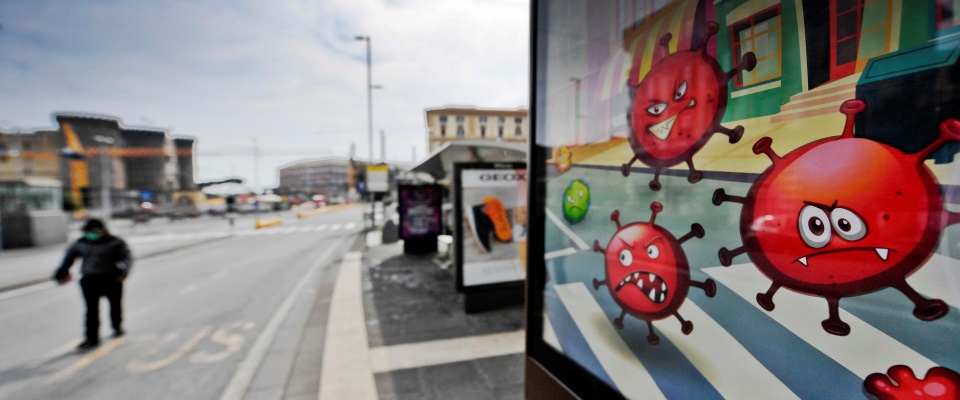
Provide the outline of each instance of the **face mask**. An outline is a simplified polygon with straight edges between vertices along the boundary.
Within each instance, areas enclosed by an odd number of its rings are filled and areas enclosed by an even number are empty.
[[[84,236],[87,240],[94,241],[98,240],[102,235],[98,233],[92,232],[87,232],[83,234],[85,235]]]

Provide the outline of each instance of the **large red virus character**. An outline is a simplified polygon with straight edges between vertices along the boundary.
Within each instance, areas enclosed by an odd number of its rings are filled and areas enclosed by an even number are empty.
[[[602,281],[594,279],[593,284],[595,291],[605,284],[614,300],[622,307],[621,315],[613,321],[618,329],[622,329],[624,316],[628,314],[647,322],[649,334],[646,340],[651,344],[659,344],[659,338],[654,332],[652,322],[673,315],[680,321],[682,333],[689,334],[693,329],[693,323],[683,319],[678,312],[687,295],[690,285],[703,289],[709,298],[716,294],[716,283],[711,279],[701,282],[691,281],[688,262],[680,245],[693,237],[702,238],[705,233],[701,225],[693,224],[690,232],[678,239],[665,229],[655,224],[655,217],[663,209],[660,203],[655,202],[650,205],[653,212],[649,222],[637,222],[622,226],[619,221],[619,211],[614,211],[609,218],[616,223],[618,229],[604,250],[596,240],[593,245],[594,252],[605,252],[606,279]]]
[[[751,51],[744,54],[738,66],[729,72],[724,72],[716,60],[706,53],[708,40],[718,32],[717,23],[709,22],[706,28],[707,35],[698,49],[670,54],[668,45],[673,35],[666,33],[658,42],[664,49],[665,57],[655,64],[639,84],[635,86],[629,84],[632,102],[627,114],[632,133],[629,137],[629,142],[635,155],[629,162],[621,166],[622,175],[628,176],[633,163],[638,160],[655,169],[655,176],[649,185],[655,191],[661,188],[659,177],[661,170],[685,162],[689,165],[688,182],[695,183],[702,179],[703,173],[695,169],[692,158],[706,143],[716,131],[729,136],[729,143],[739,142],[744,130],[742,126],[729,129],[720,125],[727,102],[727,82],[743,70],[750,71],[756,66],[756,57]]]
[[[771,148],[772,139],[764,136],[753,145],[753,153],[767,155],[772,162],[751,187],[746,197],[727,195],[722,188],[715,191],[712,202],[718,206],[725,201],[742,203],[740,231],[744,246],[731,250],[720,248],[719,258],[722,265],[730,266],[734,257],[746,253],[759,270],[772,281],[770,288],[756,297],[758,304],[767,311],[774,310],[773,296],[782,286],[803,294],[825,297],[830,317],[821,323],[824,330],[835,335],[846,336],[851,328],[838,317],[838,305],[841,298],[869,293],[888,287],[898,289],[914,303],[913,315],[927,322],[947,314],[948,306],[941,300],[924,298],[905,281],[929,259],[945,226],[960,221],[960,215],[945,210],[935,177],[922,161],[946,142],[960,140],[960,121],[953,119],[941,122],[939,138],[918,153],[907,154],[893,147],[853,135],[854,116],[866,107],[862,100],[847,100],[839,109],[847,117],[842,136],[824,138],[805,145],[780,158]]]
[[[902,365],[897,365],[888,369],[887,374],[877,373],[870,374],[864,381],[864,388],[867,392],[881,400],[953,400],[960,399],[960,374],[952,370],[942,367],[932,367],[923,379],[919,379],[909,367]]]

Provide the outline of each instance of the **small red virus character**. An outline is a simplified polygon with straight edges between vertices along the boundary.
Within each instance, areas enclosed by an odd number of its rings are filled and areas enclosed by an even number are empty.
[[[693,329],[693,323],[683,319],[678,312],[687,295],[690,285],[703,289],[709,298],[716,294],[716,284],[711,278],[701,283],[690,279],[689,265],[680,245],[693,237],[702,238],[705,233],[700,224],[693,224],[690,232],[678,239],[665,229],[655,224],[656,215],[664,209],[660,203],[655,202],[650,205],[653,212],[649,222],[636,222],[622,227],[619,221],[619,211],[613,211],[610,218],[616,223],[618,230],[611,239],[606,249],[601,248],[598,240],[593,243],[594,252],[605,252],[606,280],[593,280],[594,289],[598,290],[601,285],[606,285],[614,299],[622,308],[621,315],[613,321],[618,329],[622,329],[624,316],[628,314],[646,321],[649,332],[647,340],[652,345],[659,344],[659,337],[654,333],[652,322],[673,315],[680,321],[682,333],[689,334]]]
[[[712,202],[718,206],[725,201],[742,203],[740,231],[744,246],[731,250],[720,248],[719,258],[722,265],[730,266],[734,257],[746,253],[759,270],[772,281],[770,288],[756,297],[758,304],[767,311],[774,310],[773,296],[781,286],[803,294],[825,297],[830,316],[820,324],[827,333],[842,336],[849,334],[850,327],[838,317],[838,305],[841,298],[869,293],[889,286],[901,291],[915,304],[913,315],[927,322],[944,316],[949,308],[944,301],[924,298],[906,282],[906,278],[920,268],[930,257],[944,227],[960,221],[960,215],[944,210],[936,179],[922,161],[946,142],[960,140],[960,121],[953,119],[941,122],[939,138],[918,153],[906,154],[892,146],[853,136],[854,116],[866,107],[862,100],[847,100],[839,109],[847,118],[842,136],[824,138],[805,145],[780,158],[771,148],[772,140],[764,136],[753,145],[753,153],[767,155],[773,164],[764,171],[751,187],[746,197],[727,195],[722,188],[715,191]]]
[[[889,368],[886,375],[879,373],[870,374],[864,382],[864,389],[869,393],[875,396],[880,400],[919,400],[923,399],[936,400],[953,400],[960,399],[960,374],[952,370],[942,367],[932,367],[923,379],[918,379],[911,368],[903,365],[897,365]]]
[[[661,188],[659,177],[661,170],[684,162],[688,164],[690,172],[688,180],[691,184],[702,180],[703,173],[695,169],[692,158],[706,143],[716,131],[729,136],[729,143],[739,142],[744,130],[742,126],[729,129],[720,125],[727,102],[727,82],[743,70],[750,71],[756,66],[756,58],[753,52],[746,52],[736,69],[725,73],[716,60],[706,53],[708,40],[718,32],[718,25],[711,21],[707,25],[707,36],[697,50],[681,51],[670,54],[668,45],[673,35],[667,33],[658,41],[667,55],[654,66],[637,86],[630,85],[631,105],[626,115],[632,131],[628,140],[635,155],[629,162],[621,166],[622,175],[628,176],[633,163],[639,160],[655,169],[655,177],[649,184],[651,189],[656,191]]]

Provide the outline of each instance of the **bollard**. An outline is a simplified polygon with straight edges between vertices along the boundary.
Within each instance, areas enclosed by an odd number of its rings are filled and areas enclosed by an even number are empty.
[[[260,229],[274,226],[282,224],[281,218],[274,218],[261,220],[258,216],[255,221],[255,228]]]

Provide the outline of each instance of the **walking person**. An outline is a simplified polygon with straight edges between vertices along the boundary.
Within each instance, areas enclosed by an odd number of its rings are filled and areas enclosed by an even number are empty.
[[[101,297],[106,297],[110,304],[110,318],[114,332],[113,337],[123,336],[125,332],[122,327],[122,301],[123,283],[132,268],[132,258],[127,244],[121,239],[110,234],[103,222],[97,219],[89,219],[82,228],[83,236],[68,249],[62,263],[55,273],[54,278],[60,285],[71,281],[70,268],[77,257],[82,258],[80,284],[86,305],[85,339],[77,348],[88,349],[98,346],[100,342],[99,331],[99,305]]]

